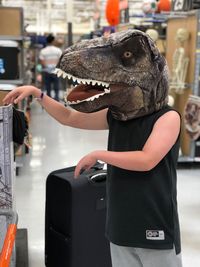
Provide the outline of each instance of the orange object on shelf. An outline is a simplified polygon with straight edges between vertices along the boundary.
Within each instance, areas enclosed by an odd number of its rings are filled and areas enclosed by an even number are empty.
[[[158,12],[165,11],[170,11],[171,9],[171,1],[169,0],[160,0],[158,3],[157,7],[158,11]]]
[[[9,267],[11,257],[14,244],[16,236],[17,228],[17,214],[14,212],[13,211],[1,210],[0,212],[0,216],[10,216],[12,217],[12,221],[8,226],[7,232],[5,237],[4,242],[0,255],[0,267]]]
[[[119,0],[107,0],[106,9],[106,18],[108,22],[111,26],[115,26],[119,24],[120,20],[120,13]]]

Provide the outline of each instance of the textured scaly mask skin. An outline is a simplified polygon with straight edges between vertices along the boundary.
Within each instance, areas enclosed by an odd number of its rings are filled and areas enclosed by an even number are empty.
[[[89,40],[84,40],[66,49],[63,53],[58,64],[56,71],[57,75],[66,78],[71,79],[79,84],[70,92],[66,98],[67,104],[76,110],[87,113],[95,112],[109,107],[115,119],[124,121],[143,116],[154,112],[167,105],[168,99],[168,69],[165,58],[161,55],[154,43],[148,35],[138,30],[129,30],[112,34],[108,38],[102,37]]]

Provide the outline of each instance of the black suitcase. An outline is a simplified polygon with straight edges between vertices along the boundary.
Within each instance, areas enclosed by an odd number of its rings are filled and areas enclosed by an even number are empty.
[[[49,174],[46,181],[46,195],[45,228],[45,265],[48,267],[111,267],[110,247],[108,241],[105,236],[106,199],[106,171],[102,169],[103,165],[98,163],[90,170],[80,175],[80,178],[74,179],[74,167],[58,170]]]

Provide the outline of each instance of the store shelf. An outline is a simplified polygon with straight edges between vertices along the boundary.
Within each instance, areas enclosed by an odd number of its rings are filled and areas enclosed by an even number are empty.
[[[23,84],[23,80],[21,79],[19,80],[0,80],[0,84],[7,84],[18,85],[22,85]]]
[[[185,12],[180,12],[180,16],[177,16],[177,13],[172,13],[168,18],[167,24],[166,53],[166,57],[170,71],[173,67],[173,55],[178,46],[178,44],[175,39],[176,34],[179,28],[183,28],[187,29],[189,33],[190,37],[187,42],[184,43],[185,54],[189,59],[189,65],[188,69],[185,83],[186,87],[181,94],[176,93],[176,91],[171,91],[175,99],[174,107],[178,110],[182,117],[181,145],[181,155],[179,161],[179,165],[183,165],[187,163],[190,165],[199,165],[200,150],[198,142],[192,141],[185,129],[184,118],[185,107],[187,103],[189,95],[200,95],[199,85],[200,67],[200,34],[199,36],[200,28],[200,10],[195,10],[191,11]]]
[[[200,168],[200,157],[191,157],[187,156],[189,157],[179,157],[178,162],[178,166],[177,164],[178,169],[187,168],[187,169],[190,168]]]
[[[22,36],[14,36],[10,35],[12,36],[6,35],[7,36],[1,35],[0,38],[0,40],[7,40],[11,41],[9,40],[14,41],[21,41],[25,38]]]
[[[2,0],[3,6],[16,7],[23,7],[24,13],[25,25],[27,25],[26,30],[29,32],[35,32],[38,34],[43,34],[47,32],[67,33],[67,15],[68,5],[70,1],[62,0],[40,0],[42,1],[36,0]],[[86,32],[91,29],[91,21],[93,18],[95,11],[95,4],[94,0],[86,0],[82,1],[78,0],[73,0],[73,26],[74,30],[79,33]]]

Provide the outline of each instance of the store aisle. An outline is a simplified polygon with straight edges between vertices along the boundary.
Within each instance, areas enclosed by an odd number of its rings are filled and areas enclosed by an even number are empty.
[[[52,171],[57,169],[75,165],[82,156],[91,151],[97,149],[105,149],[107,141],[107,131],[90,131],[75,129],[63,126],[59,124],[54,120],[40,107],[38,103],[33,103],[31,107],[31,131],[33,138],[33,146],[29,154],[24,157],[23,164],[16,179],[16,204],[19,217],[19,228],[28,228],[29,257],[30,267],[44,267],[44,231],[45,199],[45,183],[47,175]],[[183,248],[183,257],[184,267],[200,266],[200,198],[199,191],[200,187],[199,170],[178,170],[179,185],[178,189],[179,193],[179,202],[180,218],[182,230]]]

